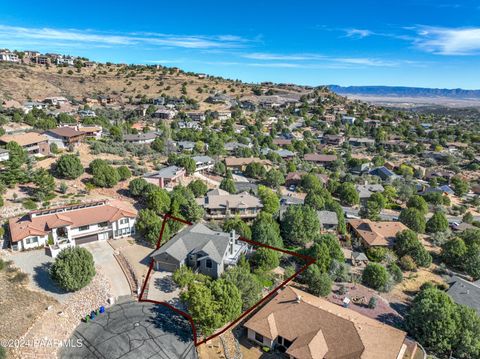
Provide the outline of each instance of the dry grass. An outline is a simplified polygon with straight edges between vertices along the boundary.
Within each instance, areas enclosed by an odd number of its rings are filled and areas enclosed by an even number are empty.
[[[29,277],[7,264],[5,268],[0,271],[0,305],[2,312],[0,319],[0,339],[19,339],[33,325],[37,318],[41,316],[48,306],[53,305],[57,303],[54,299],[42,293],[29,290],[25,286]]]

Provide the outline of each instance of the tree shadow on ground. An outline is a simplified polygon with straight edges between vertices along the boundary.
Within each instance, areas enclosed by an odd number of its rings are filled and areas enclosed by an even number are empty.
[[[59,294],[67,294],[68,292],[58,286],[53,280],[50,275],[51,263],[42,263],[44,264],[34,267],[34,273],[32,277],[38,287],[48,292]]]
[[[149,322],[153,322],[156,328],[158,328],[164,331],[175,335],[181,342],[185,343],[193,341],[193,335],[192,328],[189,321],[185,318],[171,309],[165,306],[161,305],[154,305],[151,309],[151,311],[154,316],[152,319],[148,319]]]
[[[177,286],[173,281],[173,280],[169,275],[168,277],[158,278],[156,278],[154,283],[155,287],[159,288],[162,292],[166,293],[170,293],[174,292],[177,288]]]

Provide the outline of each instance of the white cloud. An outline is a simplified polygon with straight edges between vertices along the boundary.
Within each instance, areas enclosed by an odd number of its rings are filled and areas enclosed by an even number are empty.
[[[432,27],[422,26],[422,27],[417,28],[418,37],[414,40],[414,44],[420,49],[427,52],[443,55],[475,55],[480,53],[480,28],[454,28]]]
[[[346,36],[349,37],[360,38],[364,38],[375,34],[371,31],[366,29],[347,29],[346,32]]]
[[[275,60],[284,61],[301,61],[319,59],[323,58],[323,55],[311,54],[284,54],[262,53],[248,53],[241,56],[248,59],[261,60],[270,60],[277,61]]]
[[[0,42],[16,40],[19,47],[26,43],[35,44],[39,45],[44,44],[48,44],[52,41],[65,42],[75,44],[86,44],[118,46],[131,46],[141,44],[199,49],[222,48],[232,48],[243,47],[245,43],[249,41],[240,37],[231,35],[206,36],[202,35],[178,35],[151,33],[134,33],[126,34],[104,33],[88,30],[68,29],[34,28],[18,27],[14,26],[0,25]]]
[[[336,58],[331,60],[333,60],[333,61],[347,64],[356,65],[374,66],[377,67],[391,67],[399,65],[399,61],[393,61],[380,59],[368,58]]]

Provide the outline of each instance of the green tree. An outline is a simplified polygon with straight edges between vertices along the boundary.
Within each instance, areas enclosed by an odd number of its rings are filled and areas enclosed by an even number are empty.
[[[409,228],[414,231],[418,233],[425,233],[426,224],[424,215],[416,208],[406,208],[401,211],[399,218],[399,220]]]
[[[232,194],[235,194],[237,190],[236,189],[233,179],[229,178],[225,178],[221,181],[220,185],[220,189],[224,190]]]
[[[265,183],[269,186],[273,188],[277,188],[285,183],[285,178],[282,173],[278,170],[272,169],[266,173],[265,179]]]
[[[89,284],[96,273],[92,254],[87,249],[80,247],[71,247],[62,250],[57,256],[51,268],[50,272],[53,279],[56,282],[64,289],[68,291],[76,291],[84,287]]]
[[[222,317],[222,324],[232,321],[240,316],[242,309],[242,299],[240,290],[232,283],[221,278],[212,282],[211,287],[212,294],[216,301],[221,304],[219,310]]]
[[[181,186],[176,186],[172,192],[170,192],[171,203],[170,208],[170,213],[175,216],[175,213],[179,213],[181,218],[183,218],[191,222],[195,222],[202,218],[204,214],[203,208],[199,205],[198,205],[192,192],[187,187]]]
[[[381,211],[385,208],[386,204],[386,200],[384,196],[380,193],[373,193],[367,201],[366,205],[360,209],[360,214],[362,218],[367,218],[373,221],[380,220],[380,215]]]
[[[387,284],[388,284],[390,277],[387,269],[378,263],[369,263],[364,270],[362,277],[362,282],[367,286],[376,290],[384,291]]]
[[[458,340],[458,329],[459,315],[456,305],[447,293],[441,291],[431,286],[427,286],[416,296],[408,313],[405,319],[405,324],[408,332],[426,348],[434,353],[442,355],[452,350],[454,345]]]
[[[444,232],[449,228],[449,223],[444,213],[439,211],[438,211],[433,214],[433,216],[427,221],[426,225],[426,229],[427,233],[431,233]]]
[[[443,261],[448,265],[454,267],[462,268],[464,264],[464,258],[467,252],[467,247],[465,243],[462,239],[457,237],[450,240],[444,243],[442,247],[442,251],[441,256]]]
[[[55,167],[55,172],[58,177],[68,179],[75,179],[82,175],[84,171],[84,167],[82,165],[79,157],[73,154],[65,154],[60,157],[57,161]]]
[[[170,197],[167,191],[158,187],[157,189],[148,194],[147,199],[147,208],[154,211],[156,214],[160,215],[168,213],[170,209],[171,201]]]
[[[309,206],[317,210],[321,210],[324,209],[325,205],[325,200],[323,196],[317,192],[313,191],[309,191],[306,196],[304,202],[304,204]]]
[[[253,178],[259,179],[263,179],[265,177],[266,173],[265,167],[260,163],[256,162],[250,162],[246,167],[244,172],[246,176]]]
[[[123,181],[129,179],[132,175],[131,171],[130,170],[127,166],[123,165],[124,166],[119,166],[117,169],[117,171],[121,181]]]
[[[424,198],[422,196],[416,195],[412,195],[407,202],[407,207],[410,208],[414,208],[424,215],[428,214],[428,205]]]
[[[112,126],[109,131],[110,135],[112,138],[114,142],[122,142],[123,140],[123,133],[121,128],[117,126]]]
[[[187,303],[188,310],[194,321],[203,335],[209,335],[222,325],[222,316],[220,312],[220,303],[216,301],[209,287],[200,283],[192,283],[187,290],[181,294],[181,299]]]
[[[93,167],[92,171],[93,177],[92,176],[93,183],[97,186],[102,187],[106,187],[110,188],[115,186],[120,180],[120,176],[117,169],[106,163]]]
[[[145,179],[141,178],[136,178],[132,180],[131,180],[129,184],[129,190],[131,195],[135,197],[138,197],[142,195],[148,183]]]
[[[310,292],[315,295],[325,297],[331,292],[332,284],[332,280],[328,274],[320,271],[317,265],[310,265],[305,272],[304,279],[308,287]]]
[[[153,210],[147,209],[141,209],[138,214],[138,218],[136,222],[136,227],[145,239],[152,244],[156,244],[159,238],[160,233],[162,225],[162,220]],[[164,239],[168,237],[164,235]]]
[[[280,208],[280,204],[278,196],[274,191],[267,187],[260,185],[258,188],[258,195],[263,205],[263,211],[265,211],[269,213],[274,214],[278,213],[278,212]]]
[[[469,183],[466,181],[458,177],[453,177],[451,181],[455,194],[460,197],[469,192]]]
[[[166,147],[166,145],[164,137],[163,136],[161,137],[156,137],[150,146],[153,150],[159,153],[165,153]]]
[[[353,183],[349,182],[345,182],[340,185],[340,186],[337,191],[340,201],[346,205],[351,206],[358,204],[359,204],[360,198],[359,200],[359,195]]]
[[[34,174],[34,182],[36,186],[36,190],[34,192],[34,198],[38,201],[43,201],[48,200],[54,195],[55,185],[55,181],[53,177],[47,170],[43,169],[38,169]]]
[[[184,288],[191,284],[195,281],[195,274],[189,266],[181,265],[173,274],[172,278],[175,283],[181,288]]]
[[[394,249],[396,253],[400,258],[406,255],[410,256],[415,262],[418,266],[429,267],[432,261],[432,257],[424,247],[419,240],[417,234],[411,230],[408,229],[397,233],[394,245]]]
[[[314,191],[312,192],[317,192],[323,188],[323,185],[319,178],[315,175],[315,174],[311,173],[303,176],[301,180],[301,186],[304,190],[305,192],[309,192]]]
[[[227,232],[232,232],[230,231],[235,230],[237,234],[245,238],[250,239],[252,238],[252,233],[250,228],[249,225],[245,222],[239,217],[233,217],[235,218],[230,218],[225,221],[223,225],[223,230]]]
[[[205,196],[208,191],[208,187],[207,186],[202,180],[198,179],[196,179],[188,184],[188,187],[192,192],[196,198]]]
[[[316,211],[312,208],[308,206],[289,206],[284,214],[281,224],[282,238],[283,236],[284,241],[296,245],[303,245],[311,241],[316,238],[320,230],[320,223]]]
[[[278,267],[279,263],[280,252],[266,248],[262,247],[257,249],[254,254],[252,259],[254,266],[262,271],[267,271]]]
[[[241,294],[242,302],[243,303],[242,308],[244,311],[250,308],[260,300],[262,296],[261,296],[263,287],[262,285],[255,275],[251,273],[248,262],[246,266],[238,265],[230,269],[224,273],[223,277],[226,281],[231,283],[238,288]]]

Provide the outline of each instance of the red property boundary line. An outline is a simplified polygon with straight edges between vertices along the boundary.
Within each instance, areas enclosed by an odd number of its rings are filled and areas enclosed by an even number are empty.
[[[238,239],[252,245],[266,248],[277,251],[306,260],[306,264],[295,273],[284,281],[254,305],[243,313],[240,317],[218,332],[201,340],[198,339],[197,331],[192,317],[187,313],[178,309],[166,302],[162,302],[149,299],[143,298],[145,290],[153,268],[154,262],[153,258],[151,259],[147,275],[143,284],[139,298],[139,302],[147,302],[161,305],[167,307],[188,320],[192,328],[194,340],[194,345],[198,346],[222,334],[234,326],[253,311],[264,303],[306,269],[315,262],[314,258],[283,249],[274,247],[241,237]],[[172,220],[180,222],[187,225],[193,225],[192,223],[176,217],[167,214],[163,216],[163,221],[157,244],[156,249],[160,248],[167,220]]]

